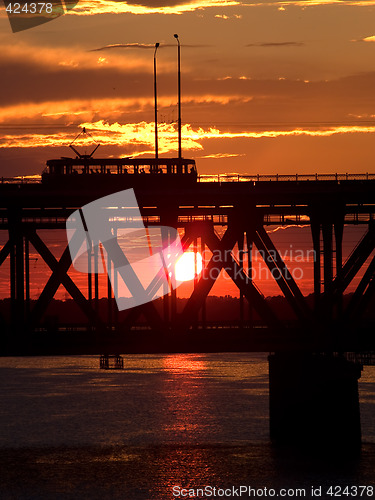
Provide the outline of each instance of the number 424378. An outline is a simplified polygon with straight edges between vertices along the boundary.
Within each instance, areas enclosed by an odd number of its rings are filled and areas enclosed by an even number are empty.
[[[26,14],[24,13],[31,14],[51,14],[53,11],[53,3],[27,3],[21,4],[16,2],[14,3],[9,3],[6,8],[6,11],[10,14]]]
[[[330,486],[326,492],[326,496],[337,497],[372,497],[374,494],[374,486],[348,486],[344,487],[340,486]]]

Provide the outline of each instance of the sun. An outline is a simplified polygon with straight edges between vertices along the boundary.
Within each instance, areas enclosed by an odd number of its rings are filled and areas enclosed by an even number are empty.
[[[175,265],[175,279],[178,281],[189,281],[193,279],[197,275],[201,273],[202,269],[202,255],[198,252],[184,252],[177,261]]]

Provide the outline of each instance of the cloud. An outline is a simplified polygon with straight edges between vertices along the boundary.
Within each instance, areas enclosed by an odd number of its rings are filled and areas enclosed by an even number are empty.
[[[375,73],[362,74],[331,81],[306,82],[287,79],[253,79],[245,76],[198,79],[194,73],[189,72],[184,75],[183,96],[183,120],[194,125],[219,125],[230,131],[248,126],[254,128],[261,126],[269,130],[315,126],[324,128],[328,125],[357,125],[360,117],[374,115],[375,109],[372,105]],[[94,122],[101,120],[108,122],[133,123],[149,120],[153,115],[152,73],[143,72],[136,68],[116,67],[110,64],[99,64],[95,56],[95,65],[72,67],[50,66],[43,61],[40,66],[34,64],[18,66],[12,61],[2,59],[0,54],[0,63],[7,78],[7,92],[1,95],[0,122],[10,129],[15,124],[22,124],[23,130],[31,131],[39,127],[77,127],[81,121]],[[159,122],[174,122],[177,117],[176,79],[174,72],[161,75],[159,79]],[[27,95],[24,91],[24,81],[27,81]]]
[[[210,154],[201,156],[197,156],[196,158],[203,159],[207,159],[211,158],[215,159],[232,158],[236,158],[241,156],[245,156],[245,154],[225,153],[212,153],[214,154]]]
[[[353,41],[358,42],[375,42],[375,35],[371,35],[373,36],[368,36],[357,40],[353,40]]]
[[[355,125],[301,128],[294,128],[287,130],[275,129],[232,132],[213,127],[194,127],[188,123],[182,126],[183,149],[192,151],[203,149],[202,141],[217,139],[250,139],[306,136],[311,137],[329,137],[334,135],[368,133],[375,133],[375,126],[368,125],[360,126]],[[146,122],[122,124],[117,122],[111,123],[100,120],[95,122],[82,122],[79,127],[84,127],[88,130],[98,143],[106,146],[127,147],[127,151],[131,150],[135,151],[140,147],[139,152],[132,155],[148,154],[153,151],[154,139],[154,122]],[[30,133],[3,135],[0,141],[0,148],[37,148],[53,146],[68,146],[76,136],[76,130],[54,134],[46,133],[42,134]],[[175,124],[159,124],[159,150],[161,154],[168,154],[176,150],[177,136]],[[220,154],[202,156],[203,158],[226,157]],[[231,154],[229,156],[240,156]]]
[[[241,1],[233,0],[184,0],[171,2],[169,1],[148,1],[140,2],[130,1],[132,2],[109,0],[80,0],[79,4],[70,13],[77,15],[89,15],[112,14],[124,14],[124,13],[137,15],[148,14],[176,14],[178,15],[207,8],[228,7],[241,5]]]
[[[145,60],[139,52],[131,51],[126,58],[114,51],[102,58],[101,53],[78,51],[74,48],[69,49],[61,48],[43,48],[21,45],[6,46],[0,55],[0,67],[2,68],[3,86],[7,90],[0,95],[0,106],[6,107],[20,103],[27,105],[29,103],[71,101],[82,99],[84,102],[106,98],[141,99],[144,95],[147,99],[152,96],[152,62],[146,64]],[[166,59],[159,61],[160,83],[169,78],[171,73],[175,74],[175,61]],[[167,83],[166,89],[172,88],[172,83]]]
[[[107,45],[102,47],[89,50],[89,52],[103,51],[107,50],[118,49],[155,49],[155,44],[128,43],[126,44],[113,44]],[[203,45],[185,44],[181,43],[181,46],[185,48],[201,48],[210,47],[207,45]],[[176,48],[176,43],[173,44],[159,43],[159,49],[166,48],[172,48],[170,47]]]
[[[338,6],[348,6],[367,7],[375,5],[375,0],[268,0],[263,1],[255,0],[174,0],[143,0],[139,1],[133,0],[129,1],[121,0],[80,0],[74,8],[68,12],[70,16],[85,16],[114,14],[151,15],[155,14],[174,15],[180,15],[191,12],[200,11],[207,9],[234,7],[276,7],[281,11],[291,6],[300,7],[304,9],[308,7],[325,6],[335,5]],[[225,19],[232,18],[241,18],[241,15],[228,16],[225,14],[214,16]],[[6,14],[2,11],[0,11],[0,18]]]
[[[265,6],[274,6],[278,7],[278,10],[285,10],[286,7],[290,6],[294,6],[304,8],[309,7],[337,5],[338,6],[353,6],[366,7],[375,5],[375,0],[274,0],[270,0],[262,2],[255,0],[246,0],[243,4],[251,7],[258,6],[264,7]]]
[[[106,50],[117,49],[121,48],[140,49],[155,49],[155,44],[150,44],[132,43],[129,43],[125,44],[114,44],[106,45],[106,46],[94,49],[91,49],[89,52],[101,51]]]
[[[53,73],[60,70],[59,66],[63,66],[80,69],[89,68],[96,68],[99,60],[95,54],[90,54],[83,50],[79,50],[75,47],[43,47],[22,43],[15,44],[6,44],[0,54],[0,64],[2,68],[8,67],[6,77],[11,77],[13,69],[18,68],[20,72],[35,68],[37,72]],[[114,67],[132,69],[140,69],[151,72],[152,68],[145,65],[141,54],[133,53],[127,54],[126,60],[119,54],[114,51],[111,55],[111,65]]]
[[[288,41],[290,42],[268,42],[251,44],[247,44],[246,47],[285,47],[294,46],[298,47],[303,46],[306,44],[302,42]]]
[[[124,148],[125,154],[135,156],[147,154],[154,154],[154,123],[150,122],[130,123],[126,124],[110,123],[100,120],[96,122],[85,122],[80,124],[80,127],[85,127],[94,138],[96,142],[104,146],[112,146]],[[41,148],[65,146],[67,147],[77,135],[75,130],[52,134],[47,132],[43,133],[39,133],[3,135],[0,140],[0,148]],[[159,154],[167,154],[177,150],[177,128],[175,124],[159,124]],[[183,125],[183,146],[184,150],[198,150],[203,148],[197,139],[196,132],[191,133],[191,127],[188,125]]]
[[[218,8],[238,6],[245,7],[256,7],[275,6],[280,10],[284,10],[290,6],[295,6],[303,8],[310,7],[335,5],[340,6],[346,5],[351,6],[366,7],[375,5],[375,0],[270,0],[262,2],[258,0],[249,0],[245,1],[233,0],[175,0],[171,2],[166,0],[137,1],[133,0],[128,2],[121,0],[80,0],[79,4],[69,14],[82,15],[118,14],[125,13],[137,15],[154,14],[178,15],[210,8]]]

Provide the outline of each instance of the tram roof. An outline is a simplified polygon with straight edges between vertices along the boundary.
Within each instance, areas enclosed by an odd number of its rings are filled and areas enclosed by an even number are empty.
[[[100,166],[104,165],[109,166],[111,165],[116,166],[123,165],[136,166],[159,165],[165,166],[172,165],[195,165],[195,160],[182,158],[92,158],[88,157],[88,158],[83,157],[81,158],[69,158],[51,159],[46,162],[48,166],[68,165],[77,166],[81,165],[88,166]]]

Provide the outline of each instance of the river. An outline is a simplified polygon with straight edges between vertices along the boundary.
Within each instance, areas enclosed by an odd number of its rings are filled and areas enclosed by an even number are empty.
[[[167,500],[177,498],[241,498],[255,498],[250,487],[256,488],[256,497],[278,495],[285,489],[298,496],[299,489],[305,490],[305,498],[312,498],[311,488],[323,488],[321,498],[331,498],[328,487],[337,486],[343,493],[345,486],[367,486],[362,498],[369,497],[375,482],[375,367],[365,367],[359,384],[363,443],[361,456],[331,460],[324,455],[316,457],[298,456],[288,451],[276,450],[270,443],[268,425],[268,367],[266,354],[223,353],[215,354],[125,355],[125,370],[115,371],[100,370],[98,357],[92,356],[0,358],[0,499],[82,499]]]

